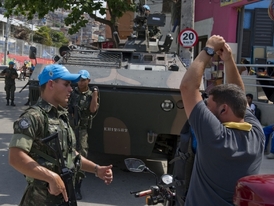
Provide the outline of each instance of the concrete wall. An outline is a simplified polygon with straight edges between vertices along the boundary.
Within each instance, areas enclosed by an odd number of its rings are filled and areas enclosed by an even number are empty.
[[[238,12],[241,7],[248,4],[253,3],[258,1],[259,0],[255,0],[251,2],[247,0],[241,0],[237,2],[222,6],[221,5],[220,1],[210,0],[212,1],[206,0],[208,1],[200,0],[196,0],[195,3],[195,22],[197,22],[211,18],[213,18],[214,22],[212,30],[211,35],[215,34],[223,36],[226,40],[226,41],[234,43],[236,42],[237,33],[236,35],[237,28],[237,24]],[[203,27],[204,27],[208,25],[203,25]],[[210,24],[207,26],[211,26]],[[195,27],[195,29],[199,29],[197,28]],[[197,34],[201,36],[199,33]]]

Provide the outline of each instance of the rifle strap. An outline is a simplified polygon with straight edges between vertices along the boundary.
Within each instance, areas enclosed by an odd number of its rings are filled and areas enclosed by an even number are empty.
[[[57,160],[41,151],[35,148],[30,149],[33,151],[31,152],[33,152],[40,156],[46,160],[52,163],[57,166],[59,165],[57,161]]]
[[[29,107],[34,109],[40,113],[39,115],[42,119],[42,122],[44,122],[44,132],[43,136],[45,137],[47,135],[48,131],[48,118],[44,111],[39,106],[33,105],[34,106]],[[31,151],[37,154],[46,160],[52,163],[57,166],[59,165],[58,161],[52,157],[41,151],[33,147],[32,146]]]

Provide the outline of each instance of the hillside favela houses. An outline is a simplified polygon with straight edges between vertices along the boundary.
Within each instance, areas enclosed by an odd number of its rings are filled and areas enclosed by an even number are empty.
[[[62,31],[67,37],[70,41],[70,44],[81,45],[88,45],[98,41],[105,41],[105,32],[104,30],[105,26],[100,23],[95,21],[87,16],[89,20],[88,24],[75,34],[71,35],[68,34],[68,28],[64,23],[64,19],[68,14],[70,12],[59,9],[54,12],[51,12],[42,19],[35,18],[31,21],[27,21],[25,17],[21,16],[8,19],[4,16],[4,9],[0,7],[0,60],[2,65],[6,64],[10,61],[14,61],[17,68],[21,68],[24,63],[30,64],[35,62],[28,57],[29,51],[30,46],[35,46],[37,49],[37,63],[49,64],[53,62],[51,58],[59,52],[59,48],[44,45],[36,43],[31,39],[30,41],[25,41],[15,38],[14,32],[16,28],[21,26],[25,27],[29,29],[33,32],[37,31],[40,26],[49,26],[52,30]],[[6,57],[6,62],[4,63],[5,46],[5,42],[7,42]]]

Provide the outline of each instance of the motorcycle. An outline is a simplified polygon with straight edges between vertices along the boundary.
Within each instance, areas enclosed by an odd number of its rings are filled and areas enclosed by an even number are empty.
[[[158,177],[155,173],[148,168],[142,160],[134,158],[128,158],[124,160],[126,166],[129,171],[134,172],[148,172],[152,174],[156,177],[156,184],[152,186],[147,190],[141,191],[131,191],[130,194],[134,194],[135,198],[142,197],[146,196],[146,204],[149,205],[155,205],[159,203],[161,203],[165,206],[174,206],[175,204],[175,187],[173,182],[173,178],[171,175],[167,174],[162,175],[160,179]]]

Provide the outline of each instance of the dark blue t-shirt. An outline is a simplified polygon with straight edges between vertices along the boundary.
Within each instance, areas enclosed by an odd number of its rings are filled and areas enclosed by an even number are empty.
[[[245,176],[259,173],[260,167],[262,161],[264,144],[265,139],[262,128],[258,120],[251,112],[249,108],[246,110],[245,121],[252,125],[251,131],[245,131],[236,129],[226,128],[207,108],[203,101],[200,101],[194,108],[189,117],[189,122],[196,136],[197,142],[197,149],[194,166],[192,173],[190,185],[187,196],[185,206],[201,206],[206,205],[215,206],[229,206],[233,205],[233,196],[237,180]]]

